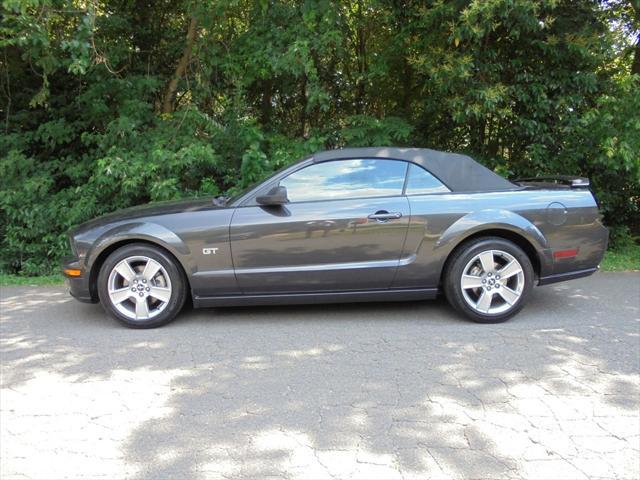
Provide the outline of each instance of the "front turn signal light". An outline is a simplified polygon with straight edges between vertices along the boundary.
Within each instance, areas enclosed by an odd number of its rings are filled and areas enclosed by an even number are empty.
[[[68,269],[68,268],[63,270],[64,274],[70,277],[77,277],[81,276],[81,270],[79,269]]]

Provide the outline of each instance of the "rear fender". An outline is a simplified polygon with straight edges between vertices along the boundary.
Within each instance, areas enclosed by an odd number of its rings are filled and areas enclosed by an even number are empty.
[[[531,244],[538,256],[542,275],[551,270],[553,263],[548,241],[541,231],[526,218],[513,212],[501,209],[487,209],[470,213],[462,217],[455,222],[444,232],[436,243],[435,249],[442,252],[446,258],[454,248],[470,237],[487,230],[498,230],[509,231],[522,237]]]

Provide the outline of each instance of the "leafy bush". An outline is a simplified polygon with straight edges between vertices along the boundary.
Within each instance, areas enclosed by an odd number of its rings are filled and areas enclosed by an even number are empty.
[[[136,2],[57,0],[2,0],[0,7],[0,112],[3,122],[0,138],[0,271],[35,276],[53,271],[67,250],[66,231],[74,225],[112,210],[142,203],[190,196],[232,194],[296,160],[321,149],[347,146],[408,145],[467,152],[503,175],[572,174],[588,176],[602,205],[614,245],[626,245],[640,229],[640,45],[632,40],[638,32],[636,3],[551,0],[496,0],[449,2],[330,2],[323,0],[280,2],[157,2],[138,9]]]

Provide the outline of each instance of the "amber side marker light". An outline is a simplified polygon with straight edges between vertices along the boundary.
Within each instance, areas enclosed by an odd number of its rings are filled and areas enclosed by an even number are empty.
[[[556,251],[552,254],[555,259],[567,258],[576,257],[578,253],[578,249],[570,249],[566,250],[562,250]]]
[[[81,276],[81,270],[79,269],[64,269],[63,271],[65,275],[69,276],[70,277],[77,277]]]

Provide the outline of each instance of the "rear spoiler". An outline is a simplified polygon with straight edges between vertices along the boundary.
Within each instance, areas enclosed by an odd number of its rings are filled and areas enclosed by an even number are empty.
[[[555,176],[547,176],[535,177],[519,178],[512,181],[517,183],[524,182],[549,182],[560,183],[568,186],[572,188],[587,188],[591,185],[589,179],[582,177],[573,176],[565,175],[559,175]]]

